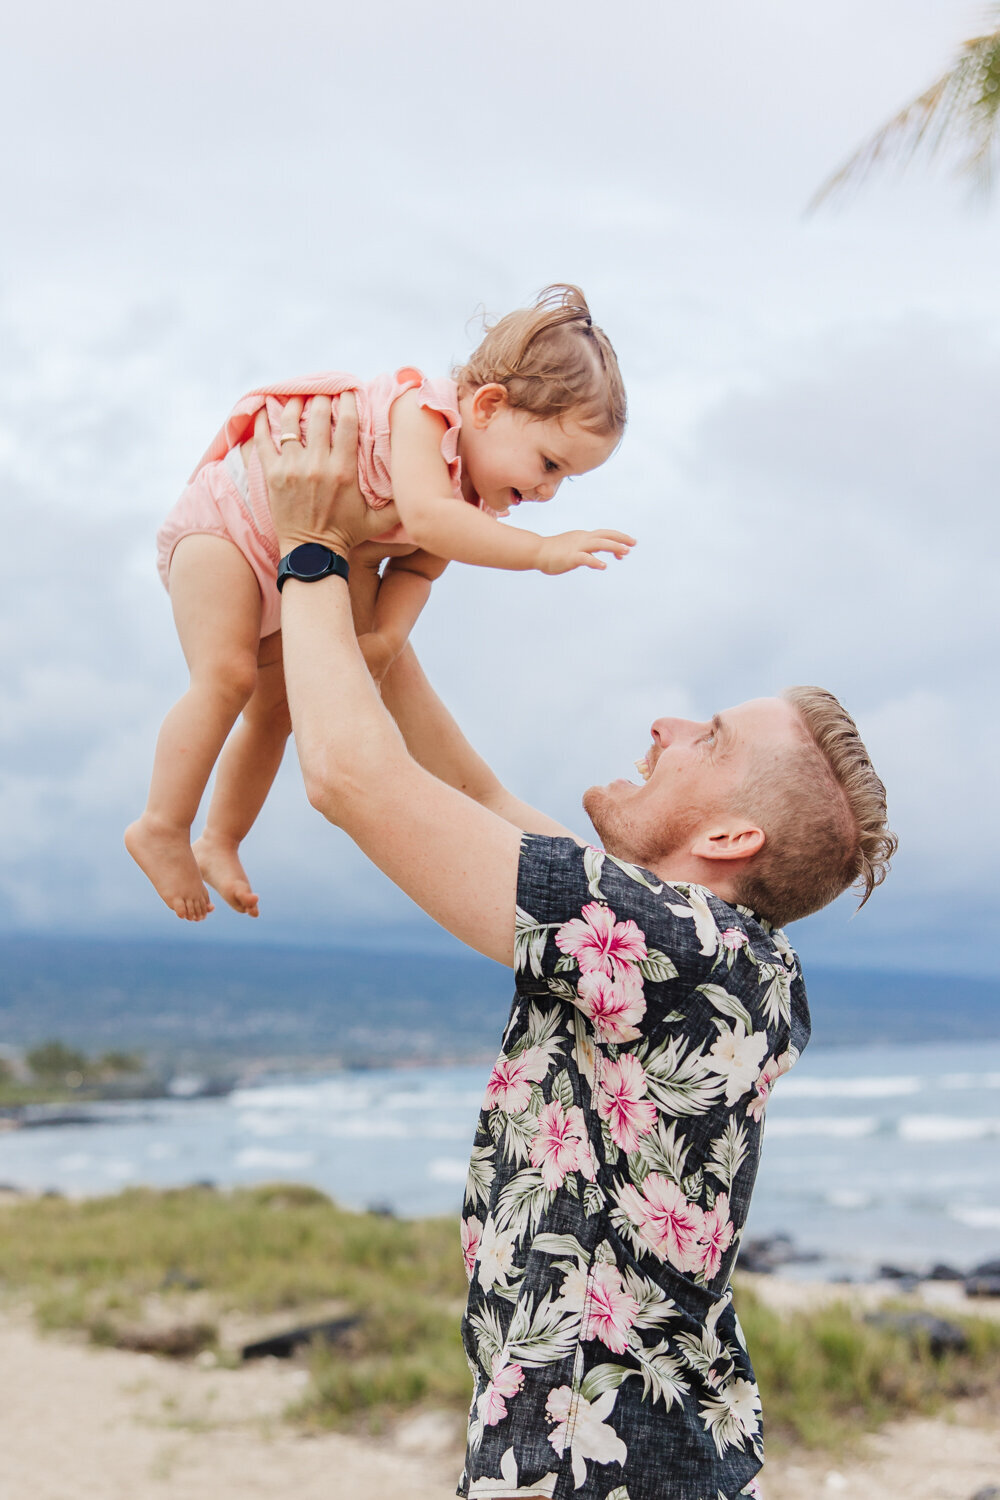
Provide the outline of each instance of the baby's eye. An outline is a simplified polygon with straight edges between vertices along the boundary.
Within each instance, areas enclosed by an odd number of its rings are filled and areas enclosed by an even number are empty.
[[[559,464],[546,457],[543,461],[544,469],[546,473],[552,473],[557,472],[559,468]]]

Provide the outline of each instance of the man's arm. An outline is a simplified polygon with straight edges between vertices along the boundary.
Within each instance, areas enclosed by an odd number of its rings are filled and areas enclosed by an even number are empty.
[[[505,788],[485,761],[474,749],[427,679],[411,646],[407,645],[383,680],[382,697],[402,733],[411,756],[436,777],[522,830],[554,836],[577,836],[544,813],[521,801]]]
[[[339,577],[309,583],[289,579],[282,593],[283,651],[287,693],[300,763],[310,801],[331,821],[340,826],[385,873],[440,924],[470,946],[507,966],[513,966],[514,919],[521,830],[428,772],[411,757],[364,664],[355,634],[348,588]],[[343,397],[334,447],[331,452],[329,403],[317,397],[309,412],[307,444],[288,443],[278,455],[265,420],[257,419],[257,441],[282,554],[304,541],[320,541],[345,557],[380,524],[366,508],[356,480],[357,426],[349,402]],[[294,400],[285,408],[288,431],[297,430],[298,416]]]

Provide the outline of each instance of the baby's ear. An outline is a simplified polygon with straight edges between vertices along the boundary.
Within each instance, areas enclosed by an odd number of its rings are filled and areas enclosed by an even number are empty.
[[[477,388],[472,399],[472,412],[475,425],[485,427],[501,409],[509,405],[508,393],[505,387],[496,381]]]

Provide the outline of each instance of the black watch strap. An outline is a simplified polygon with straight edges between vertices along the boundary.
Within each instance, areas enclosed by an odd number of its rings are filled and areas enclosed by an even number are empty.
[[[288,578],[311,582],[332,575],[341,576],[346,582],[349,577],[349,567],[346,559],[322,544],[309,542],[295,547],[280,560],[277,575],[277,586],[280,593]]]

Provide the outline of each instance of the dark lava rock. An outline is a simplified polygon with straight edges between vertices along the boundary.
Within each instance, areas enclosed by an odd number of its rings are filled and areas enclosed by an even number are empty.
[[[761,1274],[772,1274],[780,1267],[787,1264],[812,1262],[820,1259],[819,1253],[798,1249],[788,1234],[776,1234],[771,1236],[753,1238],[742,1242],[738,1255],[737,1268],[743,1271]]]
[[[165,1274],[160,1285],[161,1291],[177,1290],[190,1291],[202,1290],[203,1282],[178,1268],[169,1268]]]
[[[986,1277],[1000,1277],[1000,1259],[994,1259],[975,1266],[970,1270],[969,1275],[971,1277],[981,1276]]]
[[[955,1268],[943,1263],[936,1263],[924,1279],[932,1281],[964,1281],[965,1273],[961,1272]]]
[[[247,1344],[241,1351],[241,1359],[246,1360],[265,1357],[290,1358],[297,1349],[307,1346],[314,1341],[330,1344],[336,1343],[348,1332],[359,1324],[361,1318],[354,1316],[295,1327],[283,1333]]]
[[[986,1275],[974,1274],[966,1278],[964,1285],[966,1295],[970,1297],[1000,1297],[1000,1275]]]
[[[883,1264],[878,1267],[877,1275],[881,1279],[903,1281],[914,1281],[918,1278],[913,1270],[904,1268],[891,1264]]]
[[[978,1491],[970,1500],[1000,1500],[1000,1486],[986,1486]]]
[[[880,1311],[866,1315],[865,1321],[870,1324],[900,1333],[916,1341],[926,1339],[931,1354],[937,1359],[947,1352],[961,1352],[967,1348],[968,1341],[964,1330],[957,1325],[924,1312],[903,1313]]]

